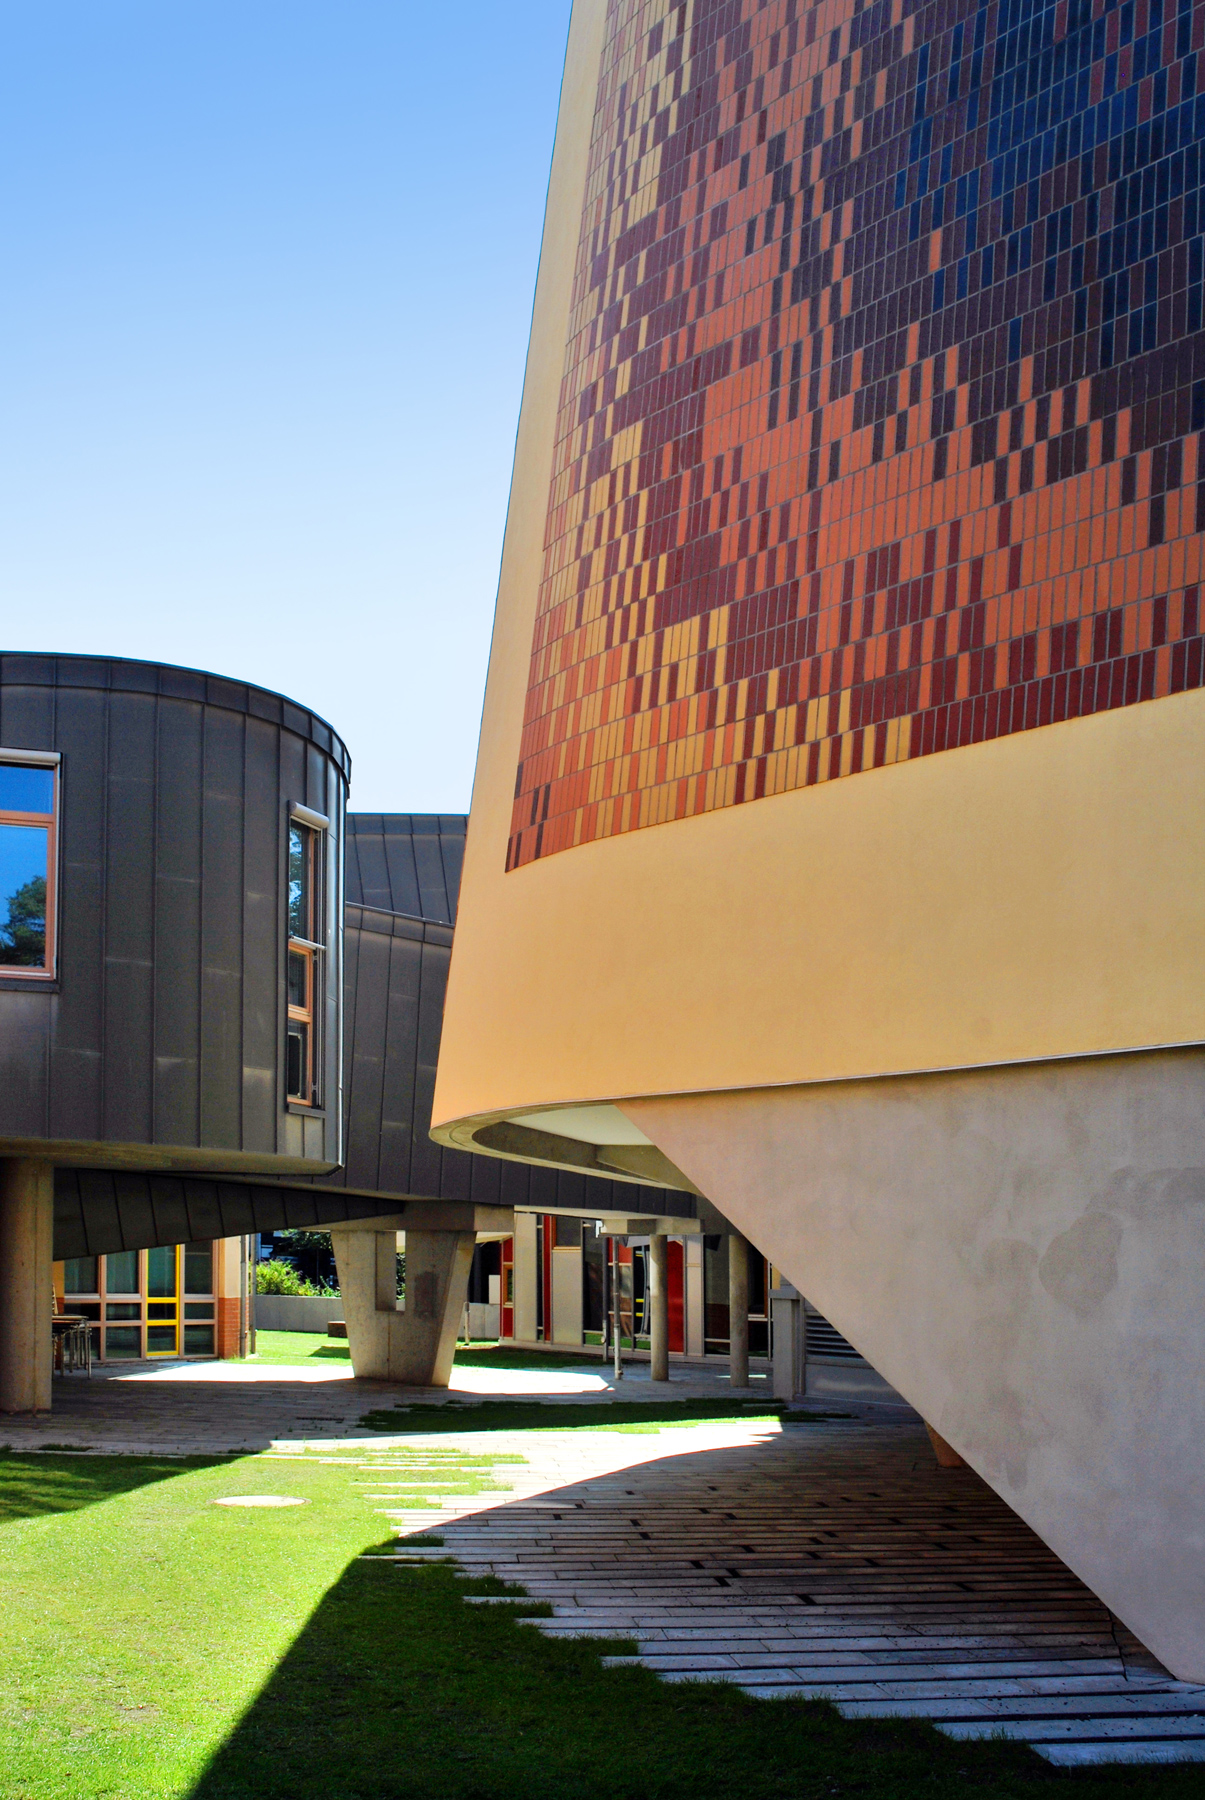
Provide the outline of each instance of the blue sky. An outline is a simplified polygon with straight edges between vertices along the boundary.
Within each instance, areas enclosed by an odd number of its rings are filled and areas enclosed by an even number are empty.
[[[47,858],[47,834],[44,828],[0,825],[0,931],[6,926],[9,917],[8,902],[17,891],[32,879],[46,876]]]
[[[0,220],[6,277],[0,287],[0,648],[112,653],[204,666],[280,689],[329,717],[353,751],[353,805],[365,810],[464,810],[468,804],[569,0],[420,5],[393,0],[0,0]]]

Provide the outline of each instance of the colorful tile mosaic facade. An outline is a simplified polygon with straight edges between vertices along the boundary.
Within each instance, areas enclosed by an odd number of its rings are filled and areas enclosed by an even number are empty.
[[[1205,334],[1202,329],[1205,0],[932,0],[690,0],[614,0],[608,12],[573,298],[508,868],[593,839],[1203,684],[1200,535],[1205,525]]]

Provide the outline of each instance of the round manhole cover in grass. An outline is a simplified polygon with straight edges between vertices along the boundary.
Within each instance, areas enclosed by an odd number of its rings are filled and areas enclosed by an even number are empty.
[[[299,1506],[309,1503],[304,1499],[297,1497],[289,1497],[274,1495],[246,1495],[218,1498],[213,1503],[220,1506],[258,1508],[277,1508]]]

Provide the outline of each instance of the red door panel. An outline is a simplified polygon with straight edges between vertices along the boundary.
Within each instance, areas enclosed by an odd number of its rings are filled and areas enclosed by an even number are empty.
[[[667,1250],[668,1347],[671,1352],[685,1352],[685,1315],[684,1244],[679,1240],[669,1239]]]
[[[514,1238],[508,1238],[502,1243],[500,1274],[500,1339],[513,1339],[514,1333],[513,1280]]]

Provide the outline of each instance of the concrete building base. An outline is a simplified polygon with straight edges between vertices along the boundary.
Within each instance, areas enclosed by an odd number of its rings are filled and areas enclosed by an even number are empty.
[[[1193,1048],[898,1077],[627,1101],[622,1109],[1002,1497],[1179,1678],[1205,1680],[1205,1584],[1200,1499],[1205,1466],[1205,1280],[1205,1051]]]
[[[34,1158],[0,1159],[0,1414],[24,1414],[50,1411],[52,1380],[53,1242],[54,1172],[52,1163]]]
[[[879,1372],[865,1362],[842,1359],[825,1360],[814,1356],[807,1359],[805,1387],[800,1391],[810,1400],[819,1399],[856,1404],[881,1404],[907,1406],[908,1402]]]

